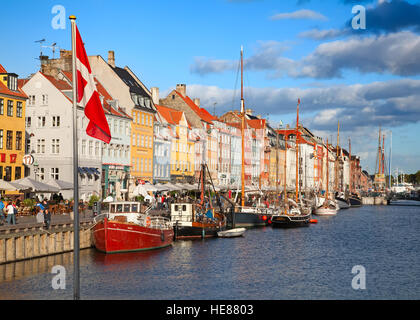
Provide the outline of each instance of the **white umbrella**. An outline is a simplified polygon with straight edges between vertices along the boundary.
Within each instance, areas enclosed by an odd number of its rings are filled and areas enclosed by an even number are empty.
[[[165,186],[169,188],[169,190],[173,191],[177,191],[182,190],[181,188],[171,183],[167,183]]]
[[[26,188],[24,189],[30,188],[32,192],[43,192],[47,193],[52,192],[58,192],[59,188],[56,187],[33,179],[28,177],[26,177],[21,179],[13,181],[14,185],[15,183],[19,185],[19,186],[23,186]]]
[[[154,186],[150,184],[145,184],[140,186],[144,187],[142,188],[148,192],[155,192],[159,190]]]
[[[2,180],[0,180],[0,190],[11,191],[16,191],[22,189],[20,188],[19,188],[17,184],[14,185],[10,182]],[[23,187],[22,185],[21,187]]]
[[[157,191],[167,191],[170,189],[164,184],[159,184],[159,183],[153,186],[159,190]]]
[[[58,180],[52,179],[53,180],[49,180],[47,183],[57,187],[61,190],[72,190],[73,188],[73,183],[67,182],[62,180]]]

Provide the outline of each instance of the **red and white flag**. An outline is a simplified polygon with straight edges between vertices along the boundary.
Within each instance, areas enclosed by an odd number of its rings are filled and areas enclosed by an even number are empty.
[[[84,46],[79,32],[76,25],[76,59],[77,81],[77,100],[78,104],[83,106],[86,117],[90,120],[86,130],[86,133],[90,136],[103,141],[109,143],[111,139],[110,129],[107,121],[105,115],[94,80]]]

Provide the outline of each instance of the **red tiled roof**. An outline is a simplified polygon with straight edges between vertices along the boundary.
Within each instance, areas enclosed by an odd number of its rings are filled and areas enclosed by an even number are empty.
[[[250,120],[247,120],[248,125],[253,128],[256,129],[261,129],[265,128],[265,119],[254,119]]]
[[[179,124],[180,119],[181,120],[183,112],[174,109],[159,105],[155,105],[155,106],[159,113],[168,123],[176,125]]]
[[[104,97],[103,102],[103,106],[105,113],[118,116],[127,118],[131,119],[133,118],[128,115],[120,108],[117,110],[110,105],[107,101],[112,100],[113,100],[113,98],[98,80],[98,79],[94,77],[96,88],[99,94]],[[72,82],[72,73],[70,72],[61,70],[62,73],[67,77],[70,82]]]
[[[188,96],[185,97],[177,91],[175,89],[175,91],[187,104],[200,118],[206,122],[211,123],[212,123],[212,121],[218,119],[209,113],[203,108],[198,107]]]
[[[1,64],[0,65],[0,73],[7,73],[7,72]]]

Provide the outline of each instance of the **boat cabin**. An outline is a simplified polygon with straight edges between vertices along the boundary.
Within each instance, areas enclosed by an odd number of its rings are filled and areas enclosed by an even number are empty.
[[[194,212],[193,205],[192,203],[174,203],[172,204],[171,205],[171,221],[172,223],[176,223],[176,221],[185,222],[192,222],[193,220],[193,216]]]
[[[123,222],[131,222],[136,223],[139,215],[140,213],[140,203],[138,202],[111,202],[110,204],[109,202],[109,207],[108,218],[111,220],[117,220]]]

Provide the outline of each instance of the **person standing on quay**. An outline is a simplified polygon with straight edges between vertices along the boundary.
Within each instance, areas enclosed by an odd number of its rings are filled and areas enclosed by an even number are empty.
[[[14,224],[16,224],[15,209],[16,209],[13,202],[10,202],[7,207],[7,220],[8,224],[16,225]]]
[[[5,206],[3,201],[5,200],[1,199],[0,200],[0,223],[2,224],[4,223],[6,219],[4,215],[4,210]]]
[[[50,224],[51,220],[51,215],[49,211],[49,206],[45,198],[43,202],[44,212],[44,221],[46,229],[49,229]]]

